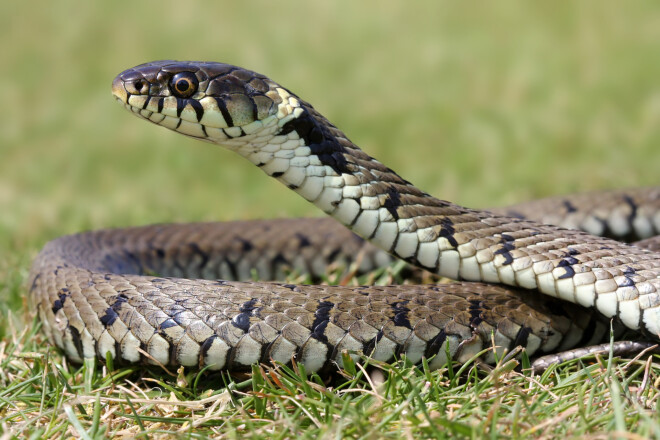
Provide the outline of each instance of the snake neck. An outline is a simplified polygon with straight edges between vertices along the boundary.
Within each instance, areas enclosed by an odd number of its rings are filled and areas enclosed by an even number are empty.
[[[440,249],[455,249],[460,244],[455,238],[455,232],[450,215],[467,215],[478,221],[478,215],[470,210],[433,197],[417,188],[390,169],[361,150],[338,129],[310,105],[280,88],[282,100],[277,120],[264,130],[277,133],[264,145],[247,137],[240,146],[229,147],[245,157],[267,174],[282,183],[362,237],[399,258],[419,267],[447,276],[460,277],[453,264],[440,265]],[[461,278],[479,278],[470,276]]]

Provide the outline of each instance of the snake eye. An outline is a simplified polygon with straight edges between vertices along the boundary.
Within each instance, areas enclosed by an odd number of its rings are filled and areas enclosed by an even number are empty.
[[[198,85],[198,81],[196,76],[191,72],[182,72],[173,76],[171,80],[169,85],[171,91],[174,96],[181,98],[187,98],[193,95],[197,91]]]
[[[138,93],[143,93],[145,88],[148,88],[148,85],[146,81],[142,80],[136,80],[134,84],[134,86]]]

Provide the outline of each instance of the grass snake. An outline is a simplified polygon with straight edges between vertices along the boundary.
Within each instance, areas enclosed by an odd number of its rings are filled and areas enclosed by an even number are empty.
[[[135,115],[190,137],[216,143],[239,154],[337,220],[306,219],[162,225],[95,231],[62,237],[47,244],[34,262],[30,277],[30,294],[49,340],[62,349],[71,360],[111,356],[117,364],[144,363],[239,371],[259,362],[302,362],[309,371],[322,371],[342,366],[342,353],[363,354],[387,362],[404,353],[414,363],[427,356],[433,369],[441,367],[450,359],[464,363],[479,354],[485,363],[520,345],[532,356],[599,343],[609,336],[610,320],[654,342],[660,333],[660,253],[593,234],[629,239],[653,238],[660,229],[660,189],[652,188],[548,199],[498,210],[473,210],[434,197],[422,191],[361,150],[308,103],[264,75],[227,64],[208,62],[157,61],[128,69],[117,76],[111,85],[115,99]],[[317,278],[332,261],[366,270],[388,263],[393,257],[459,283],[355,287],[257,282],[250,279],[278,279],[292,268]]]

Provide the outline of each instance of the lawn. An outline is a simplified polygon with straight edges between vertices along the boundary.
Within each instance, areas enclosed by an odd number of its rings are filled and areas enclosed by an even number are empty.
[[[651,363],[602,359],[587,367],[574,363],[536,378],[516,373],[508,363],[487,374],[471,366],[431,373],[422,368],[377,366],[384,373],[378,384],[364,377],[359,367],[329,382],[293,370],[259,371],[247,378],[210,377],[187,371],[178,376],[122,368],[109,374],[102,366],[71,366],[44,343],[27,313],[26,283],[30,262],[45,242],[57,236],[88,229],[168,222],[227,220],[321,215],[316,209],[230,152],[178,136],[129,116],[110,96],[110,80],[121,70],[146,61],[167,58],[223,61],[263,72],[309,101],[368,152],[429,193],[472,207],[496,206],[549,195],[598,189],[657,184],[660,135],[660,13],[652,2],[618,3],[601,1],[536,3],[416,2],[246,2],[221,6],[219,2],[63,2],[4,2],[0,7],[0,96],[0,338],[0,430],[20,436],[46,437],[131,435],[261,437],[275,438],[464,436],[559,437],[660,437],[660,426],[655,410],[660,369]]]

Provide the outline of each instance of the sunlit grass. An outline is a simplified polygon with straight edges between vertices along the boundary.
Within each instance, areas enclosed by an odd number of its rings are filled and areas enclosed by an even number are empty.
[[[506,361],[485,372],[473,363],[430,372],[425,364],[415,367],[402,360],[392,365],[365,360],[355,363],[345,356],[345,368],[329,379],[307,373],[302,366],[253,366],[252,373],[236,376],[182,370],[174,372],[136,367],[111,370],[92,361],[80,366],[68,364],[56,351],[43,349],[36,325],[29,330],[15,331],[0,344],[0,426],[20,438],[58,438],[71,436],[89,438],[123,436],[207,438],[221,436],[229,438],[475,438],[504,436],[514,438],[598,437],[601,432],[631,436],[626,438],[660,438],[660,426],[656,411],[660,366],[644,360],[626,361],[602,358],[588,366],[576,361],[534,377],[516,371],[517,361]]]

